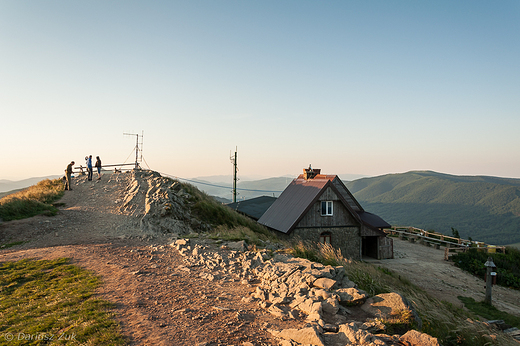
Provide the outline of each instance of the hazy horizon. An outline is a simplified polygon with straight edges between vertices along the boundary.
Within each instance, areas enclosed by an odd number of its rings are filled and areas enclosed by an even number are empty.
[[[520,2],[509,0],[499,2],[475,1],[396,2],[378,1],[245,1],[103,1],[73,2],[62,0],[31,2],[5,0],[0,2],[0,111],[2,123],[0,179],[21,180],[36,176],[61,175],[71,160],[84,165],[84,155],[100,156],[104,164],[133,163],[135,138],[122,133],[144,134],[142,167],[184,178],[233,174],[230,156],[238,146],[239,177],[297,175],[310,164],[328,174],[356,174],[370,176],[426,170],[455,175],[481,175],[520,179],[520,101]]]

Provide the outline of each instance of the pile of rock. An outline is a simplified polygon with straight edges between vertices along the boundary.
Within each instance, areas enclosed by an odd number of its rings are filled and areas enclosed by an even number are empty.
[[[125,190],[123,203],[120,209],[123,213],[134,216],[140,220],[140,227],[143,232],[151,234],[158,233],[162,234],[167,233],[172,233],[176,235],[184,235],[192,233],[195,230],[204,230],[209,228],[209,225],[205,224],[191,215],[191,209],[189,204],[190,194],[184,189],[182,184],[169,178],[162,177],[159,173],[151,171],[134,170],[129,172],[130,176],[129,183]]]
[[[218,280],[229,276],[245,284],[255,285],[256,289],[251,296],[243,299],[258,301],[259,305],[271,313],[274,317],[284,319],[299,319],[304,321],[304,328],[278,331],[273,330],[269,331],[281,341],[282,345],[419,345],[439,345],[436,339],[422,333],[412,330],[401,336],[396,335],[374,334],[376,332],[384,332],[384,326],[380,321],[407,310],[410,316],[415,316],[415,324],[420,327],[420,320],[410,304],[401,296],[395,293],[383,294],[371,298],[348,278],[343,267],[326,266],[284,254],[276,254],[272,257],[266,250],[258,252],[247,251],[247,245],[243,241],[223,245],[218,252],[208,246],[192,243],[187,239],[179,239],[171,244],[183,255],[188,266],[202,266],[208,270],[201,275],[210,280]],[[363,321],[352,321],[351,314],[353,309],[360,309],[365,312]]]

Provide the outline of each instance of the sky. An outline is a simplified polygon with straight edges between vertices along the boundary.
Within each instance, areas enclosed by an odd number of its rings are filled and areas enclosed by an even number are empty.
[[[127,136],[123,133],[143,134],[143,167],[181,178],[233,174],[230,156],[237,147],[239,176],[272,177],[300,174],[309,164],[327,174],[358,174],[373,176],[417,170],[428,170],[457,175],[485,175],[520,178],[520,1],[272,1],[95,1],[51,1],[0,0],[0,179],[17,180],[33,177],[62,174],[71,160],[84,165],[84,155],[100,156],[104,164],[133,163],[136,136]]]

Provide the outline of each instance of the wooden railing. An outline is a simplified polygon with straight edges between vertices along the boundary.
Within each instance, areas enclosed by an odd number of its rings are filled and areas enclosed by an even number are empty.
[[[131,170],[135,168],[135,163],[124,163],[122,164],[112,164],[102,165],[102,169],[106,171],[107,166],[108,167],[114,167],[115,169],[119,171],[126,170]],[[87,171],[87,167],[85,166],[80,165],[80,166],[73,167],[74,169],[73,173],[78,174],[86,174]],[[122,166],[133,166],[133,168],[127,168],[123,169]],[[95,167],[93,167],[93,170],[96,171]]]
[[[500,252],[505,253],[505,246],[498,246],[487,244],[483,242],[477,242],[465,239],[458,238],[434,232],[430,232],[414,227],[401,227],[396,226],[384,230],[387,234],[394,235],[398,235],[400,239],[406,239],[412,242],[416,242],[428,246],[433,246],[439,250],[441,246],[445,246],[445,255],[444,257],[447,261],[454,253],[467,251],[471,246],[490,253]]]

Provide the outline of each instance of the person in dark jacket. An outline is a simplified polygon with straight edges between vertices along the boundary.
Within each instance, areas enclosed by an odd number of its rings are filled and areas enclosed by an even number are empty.
[[[86,156],[87,174],[87,178],[90,182],[92,180],[93,172],[92,159],[92,155],[91,155],[87,157]]]
[[[95,166],[97,169],[98,176],[97,180],[100,180],[101,178],[101,168],[102,166],[101,161],[99,156],[96,156],[96,161]]]
[[[73,169],[73,165],[76,163],[73,161],[71,161],[71,162],[67,167],[65,171],[66,175],[66,181],[65,190],[72,190],[71,177]]]

